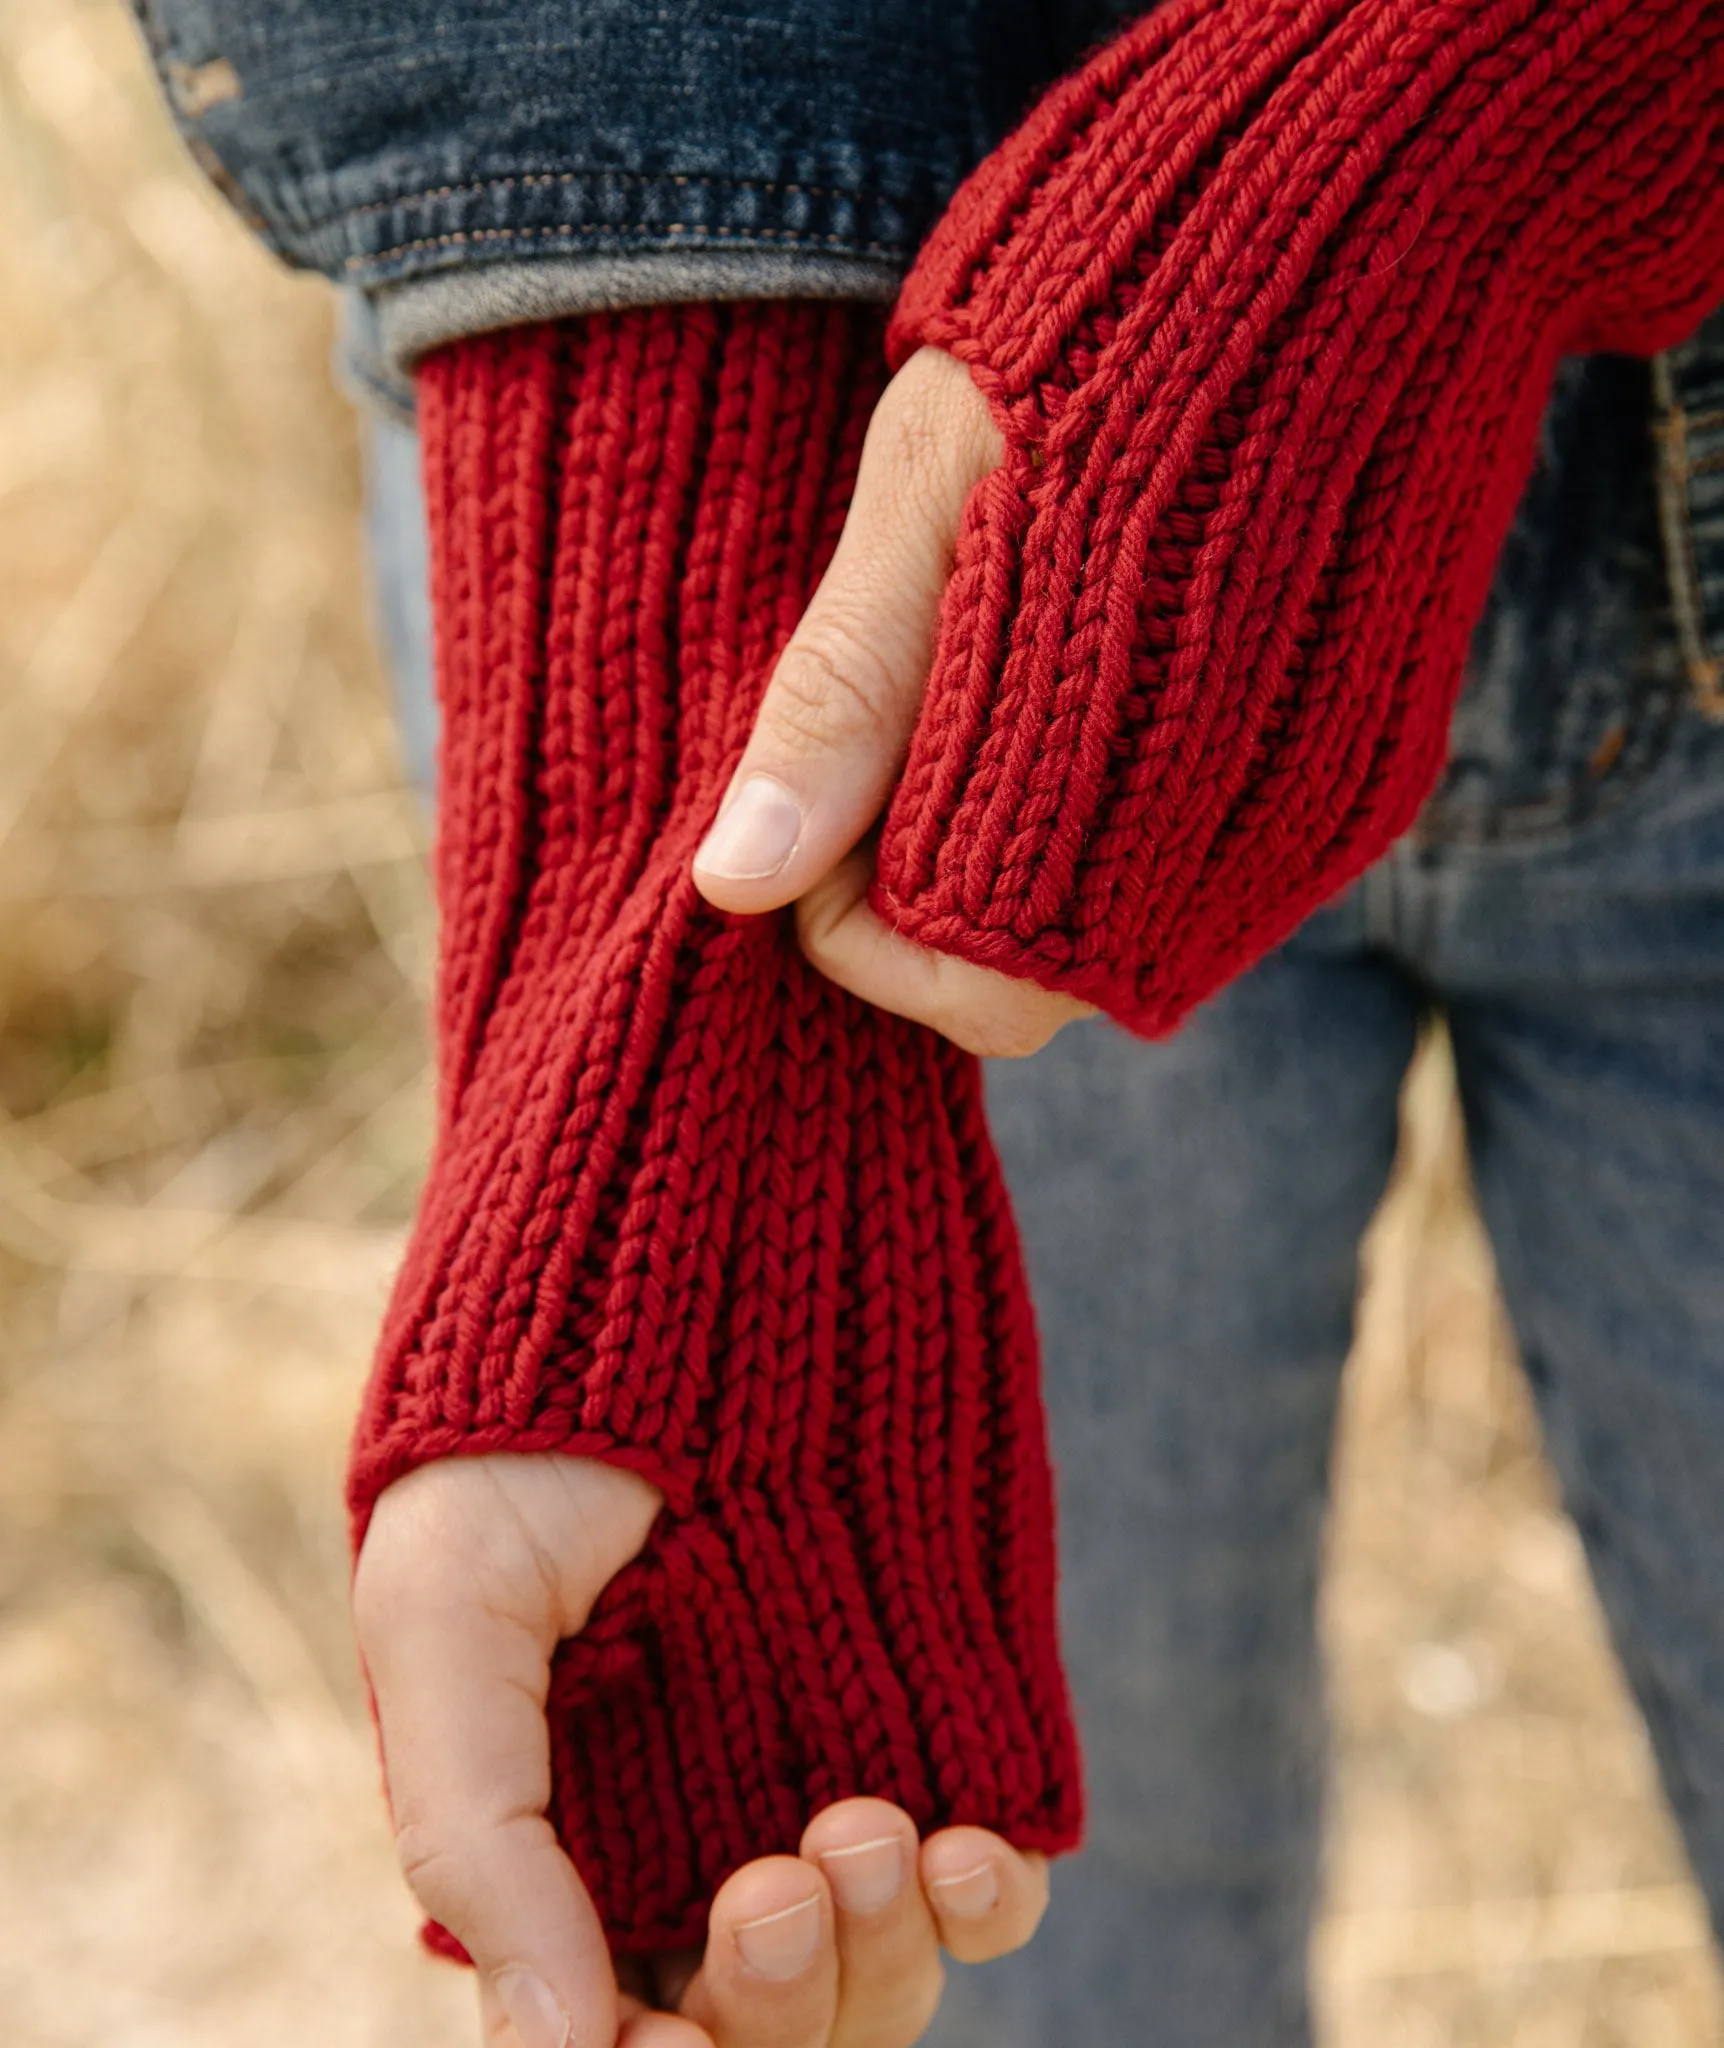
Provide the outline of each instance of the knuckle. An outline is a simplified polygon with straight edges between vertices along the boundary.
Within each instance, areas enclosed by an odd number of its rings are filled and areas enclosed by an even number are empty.
[[[774,734],[800,752],[823,753],[849,738],[874,736],[886,730],[890,682],[883,664],[861,638],[831,623],[798,637],[788,648],[773,679],[772,706]]]
[[[400,1873],[419,1903],[434,1917],[461,1933],[477,1919],[485,1919],[484,1902],[496,1891],[498,1876],[521,1850],[521,1828],[542,1823],[542,1817],[512,1807],[507,1813],[494,1815],[482,1809],[446,1811],[419,1809],[395,1816],[394,1850]]]
[[[395,1853],[402,1876],[419,1901],[438,1918],[445,1918],[464,1894],[466,1861],[458,1845],[442,1829],[423,1821],[407,1820],[398,1825],[395,1837]]]
[[[871,425],[871,434],[878,430],[877,454],[904,484],[920,487],[943,508],[999,462],[1003,450],[988,405],[961,362],[941,351],[925,350],[917,354],[886,390]]]

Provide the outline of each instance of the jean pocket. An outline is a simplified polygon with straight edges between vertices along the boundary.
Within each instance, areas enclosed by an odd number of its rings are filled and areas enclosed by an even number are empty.
[[[1710,719],[1724,721],[1724,311],[1722,307],[1686,342],[1653,360],[1659,504],[1676,632],[1699,710]]]

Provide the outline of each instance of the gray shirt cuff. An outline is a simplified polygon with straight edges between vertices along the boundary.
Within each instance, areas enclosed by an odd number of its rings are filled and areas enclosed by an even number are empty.
[[[895,298],[903,273],[901,264],[857,253],[693,248],[608,255],[552,257],[450,269],[345,295],[347,312],[337,352],[337,369],[350,394],[398,419],[413,416],[413,368],[431,349],[464,336],[529,322],[644,305],[739,299],[812,298],[886,304]]]

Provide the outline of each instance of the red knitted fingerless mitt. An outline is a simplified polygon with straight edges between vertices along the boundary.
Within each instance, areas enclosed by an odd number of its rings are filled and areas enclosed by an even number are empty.
[[[1649,352],[1678,340],[1724,295],[1724,5],[1700,0],[1169,0],[1050,97],[962,191],[911,275],[892,328],[894,360],[932,343],[961,357],[991,402],[1009,457],[970,500],[926,706],[881,846],[876,907],[922,942],[1089,999],[1141,1032],[1163,1032],[1366,866],[1407,826],[1438,772],[1466,645],[1535,451],[1538,421],[1560,356],[1600,348]]]
[[[441,1130],[435,1161],[359,1427],[350,1483],[357,1530],[389,1481],[426,1460],[468,1451],[577,1452],[636,1468],[668,1497],[645,1553],[613,1582],[580,1638],[559,1650],[551,1692],[555,1822],[621,1949],[698,1941],[714,1889],[743,1860],[794,1846],[810,1815],[836,1797],[865,1791],[900,1801],[923,1827],[969,1819],[1046,1850],[1071,1846],[1079,1827],[1078,1766],[1056,1654],[1050,1496],[1030,1310],[973,1061],[936,1036],[848,998],[804,964],[786,918],[725,918],[696,896],[689,864],[739,754],[768,672],[836,542],[883,368],[881,317],[862,308],[782,305],[653,309],[469,339],[430,358],[419,376],[444,734],[439,829]]]

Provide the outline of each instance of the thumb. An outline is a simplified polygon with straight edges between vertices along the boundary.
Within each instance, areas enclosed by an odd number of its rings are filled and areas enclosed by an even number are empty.
[[[659,1503],[656,1492],[632,1474],[571,1458],[501,1456],[430,1464],[388,1489],[378,1501],[355,1571],[353,1612],[375,1701],[398,1850],[405,1874],[422,1906],[467,1948],[492,2007],[504,2011],[522,2048],[614,2048],[622,2010],[605,1934],[591,1901],[544,1815],[551,1789],[545,1705],[555,1643],[580,1628],[600,1590],[644,1541]]]
[[[751,736],[713,826],[694,858],[693,875],[700,892],[719,909],[755,913],[789,903],[829,871],[862,837],[883,807],[902,766],[927,680],[939,614],[965,501],[972,489],[1001,459],[1001,443],[986,403],[956,358],[924,348],[890,382],[869,425],[852,505],[830,567],[770,678]]]

